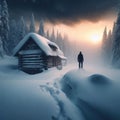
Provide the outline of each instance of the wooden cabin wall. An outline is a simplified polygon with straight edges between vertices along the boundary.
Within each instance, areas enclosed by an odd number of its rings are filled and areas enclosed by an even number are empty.
[[[29,73],[30,70],[31,72],[31,69],[34,73],[34,69],[36,71],[42,71],[43,69],[47,69],[46,64],[45,66],[46,61],[45,63],[45,59],[42,55],[36,54],[30,54],[28,55],[19,55],[19,67],[20,69]]]
[[[20,69],[31,68],[29,67],[33,68],[42,69],[46,69],[60,65],[62,65],[61,60],[59,57],[54,56],[52,57],[53,56],[49,57],[48,57],[44,55],[40,55],[37,54],[33,55],[21,55],[23,56],[19,55],[19,67]]]
[[[61,59],[59,57],[55,56],[49,56],[47,61],[48,65],[48,68],[54,67],[60,65],[62,65]]]

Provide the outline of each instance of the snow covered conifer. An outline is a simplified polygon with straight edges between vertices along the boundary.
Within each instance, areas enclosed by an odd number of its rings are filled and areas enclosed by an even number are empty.
[[[17,36],[17,43],[21,40],[23,39],[26,34],[25,26],[25,22],[23,17],[23,15],[18,23]]]
[[[38,34],[42,35],[40,36],[45,36],[44,27],[44,21],[42,19],[40,22],[39,31],[38,29]]]
[[[107,29],[106,26],[103,33],[102,44],[102,54],[105,59],[106,57],[106,53],[108,41]]]
[[[112,50],[112,33],[110,29],[107,35],[107,28],[105,27],[103,34],[102,48],[102,52],[105,62],[106,60],[108,64],[108,61],[110,63],[111,62]]]
[[[59,46],[62,51],[63,49],[63,39],[61,33],[57,31],[56,40],[56,42]]]
[[[17,30],[18,30],[16,21],[15,20],[11,20],[9,23],[9,39],[8,48],[11,55],[12,51],[17,44],[18,37],[17,34]]]
[[[29,31],[28,27],[25,21],[25,33],[26,35]]]
[[[108,36],[107,40],[108,38],[108,48],[110,51],[111,53],[112,49],[112,33],[110,29],[109,31]]]
[[[26,32],[25,27],[26,29],[25,22],[23,16],[21,18],[21,23],[20,21],[21,27],[21,33],[22,37],[24,37]]]
[[[56,42],[56,39],[55,32],[54,28],[53,28],[50,39],[52,42]]]
[[[103,48],[105,44],[106,44],[107,38],[107,28],[105,27],[103,34],[102,43],[103,41]]]
[[[3,49],[3,44],[0,36],[0,57],[3,57],[4,56]]]
[[[112,64],[117,67],[120,67],[120,9],[118,15],[114,30],[113,43],[113,49],[112,47],[113,53],[112,60]]]
[[[2,27],[2,18],[1,20],[2,16],[2,7],[0,3],[0,31]]]
[[[9,26],[9,19],[8,6],[6,0],[3,0],[1,4],[1,29],[0,27],[1,31],[0,34],[3,44],[3,48],[7,54],[9,53],[8,46],[9,41],[8,40]]]
[[[50,34],[48,29],[45,35],[46,38],[50,40]]]
[[[35,23],[34,14],[32,14],[31,17],[30,23],[30,27],[29,31],[31,32],[35,32],[36,31],[35,28]]]
[[[2,32],[2,7],[0,3],[0,32],[1,30]],[[1,35],[1,31],[0,33],[0,37]]]
[[[112,50],[112,35],[111,30],[109,30],[107,39],[106,44],[105,46],[107,47],[103,50],[105,50],[105,54],[108,61],[109,59],[109,62],[111,62]]]

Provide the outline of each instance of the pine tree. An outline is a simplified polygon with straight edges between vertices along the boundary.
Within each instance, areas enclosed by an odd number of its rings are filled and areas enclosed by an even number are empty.
[[[102,44],[102,54],[104,58],[106,58],[106,54],[107,46],[108,42],[107,44],[108,37],[107,32],[107,28],[106,26],[103,33]]]
[[[111,35],[112,34],[111,38],[112,44],[112,53],[111,57],[113,58],[113,55],[114,51],[113,53],[114,49],[114,41],[116,30],[117,26],[116,28],[116,23],[114,22],[112,31]],[[111,62],[112,62],[112,61],[111,60]]]
[[[25,35],[29,33],[29,30],[27,25],[25,21]]]
[[[109,60],[109,62],[111,62],[112,48],[112,43],[113,45],[112,40],[112,34],[111,30],[109,30],[108,37],[106,43],[106,47],[105,51],[107,60]]]
[[[113,48],[112,51],[113,49],[112,63],[114,66],[119,67],[120,67],[120,11],[119,11],[117,19],[114,30],[113,43]]]
[[[112,50],[112,43],[113,45],[112,40],[112,33],[110,29],[109,31],[108,36],[107,40],[108,38],[108,46],[111,53]]]
[[[18,26],[16,33],[17,31],[17,45],[18,43],[18,42],[22,40],[26,34],[25,23],[23,16],[22,16],[20,20],[18,22],[17,28]]]
[[[42,20],[41,19],[39,27],[38,34],[40,34],[40,35],[45,37],[44,26],[44,21]]]
[[[73,51],[72,46],[73,48],[73,43],[70,42],[68,38],[68,35],[66,34],[65,33],[63,39],[64,43],[64,47],[63,51],[66,57],[70,59],[70,61],[72,57],[70,56],[74,54],[72,54]]]
[[[17,44],[18,37],[17,36],[17,30],[18,30],[16,21],[15,20],[11,20],[9,23],[9,39],[8,48],[11,55],[12,51]]]
[[[48,29],[45,35],[46,38],[50,40],[50,34]]]
[[[0,32],[2,29],[1,30],[2,27],[2,7],[0,3]]]
[[[29,31],[31,32],[35,32],[36,31],[35,28],[35,23],[34,14],[32,14],[31,17],[30,26]]]
[[[3,57],[4,55],[3,48],[3,44],[0,36],[0,57]]]
[[[21,25],[21,34],[23,38],[26,34],[26,27],[25,22],[23,17],[22,15],[20,23]]]
[[[56,40],[55,31],[53,27],[50,39],[51,41],[56,43]]]
[[[105,44],[106,44],[107,38],[107,28],[106,26],[103,33],[102,44],[103,42],[103,48]]]
[[[103,39],[102,48],[102,52],[104,60],[104,63],[106,60],[108,64],[109,63],[111,62],[112,50],[112,43],[113,45],[112,40],[112,33],[110,29],[107,36],[107,28],[105,27],[103,34]]]
[[[9,54],[8,45],[9,41],[8,40],[9,26],[9,17],[8,8],[6,0],[3,0],[1,6],[1,22],[0,35],[2,40],[3,46],[4,51],[8,54]]]
[[[63,39],[61,33],[57,31],[56,39],[56,43],[57,43],[61,50],[63,50]]]

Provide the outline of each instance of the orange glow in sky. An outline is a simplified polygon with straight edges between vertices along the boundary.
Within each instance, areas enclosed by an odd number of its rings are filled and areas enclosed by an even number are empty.
[[[92,23],[94,22],[84,21],[73,26],[69,26],[61,24],[62,25],[56,25],[54,28],[58,30],[63,33],[67,33],[69,37],[69,39],[73,41],[77,41],[80,42],[85,43],[98,44],[101,42],[103,33],[105,27],[107,27],[108,31],[109,30],[111,29],[112,31],[114,21],[116,21],[116,15],[117,17],[116,13],[115,15],[110,18],[111,17],[102,20],[98,22]]]
[[[98,22],[83,21],[74,25],[66,25],[62,24],[56,25],[55,24],[54,29],[59,31],[60,32],[64,34],[64,33],[67,34],[70,40],[73,41],[81,43],[86,43],[84,44],[88,43],[86,44],[96,45],[100,44],[102,39],[104,28],[107,27],[108,32],[111,29],[112,30],[114,22],[116,21],[117,14],[115,14],[117,13],[113,14],[110,16],[103,19]],[[54,27],[50,27],[48,24],[47,27],[48,25],[48,29],[52,28]]]
[[[58,30],[64,33],[67,33],[70,39],[70,40],[75,41],[73,40],[80,42],[97,43],[97,42],[100,43],[100,41],[102,38],[103,32],[106,25],[109,31],[109,29],[112,29],[113,25],[113,21],[101,21],[97,23],[85,22],[75,25],[77,26],[68,27],[70,26],[60,25],[55,27],[58,29],[60,29]]]

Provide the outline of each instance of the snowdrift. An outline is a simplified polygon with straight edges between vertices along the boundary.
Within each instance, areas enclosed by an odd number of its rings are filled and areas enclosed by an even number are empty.
[[[82,70],[74,70],[67,73],[64,76],[60,82],[61,84],[61,88],[63,91],[69,98],[82,112],[86,120],[120,120],[120,115],[119,113],[120,109],[120,105],[119,101],[120,99],[120,95],[118,91],[120,90],[118,83],[114,80],[112,80],[109,78],[103,75],[99,74],[92,74],[86,71],[81,69]]]
[[[32,76],[23,72],[18,69],[17,68],[17,61],[15,58],[6,56],[2,59],[0,59],[0,120],[84,120],[82,115],[80,111],[66,96],[61,90],[58,86],[56,82],[57,81],[63,76],[65,71],[69,71],[66,68],[63,73],[63,71],[59,71],[54,68],[50,69],[47,71],[41,74],[32,75]]]
[[[32,75],[32,76],[25,73],[17,69],[17,60],[12,57],[5,56],[4,58],[0,60],[0,120],[19,120],[17,119],[26,120],[120,120],[120,90],[119,71],[114,69],[109,69],[105,68],[99,69],[92,66],[92,74],[87,67],[85,71],[84,69],[78,69],[77,71],[75,66],[70,64],[67,68],[67,65],[61,72],[53,68],[41,74]],[[75,70],[70,70],[74,68]],[[96,70],[98,74],[96,74]]]
[[[105,76],[99,74],[96,74],[89,76],[88,79],[92,84],[105,85],[107,85],[111,83],[111,80]]]

